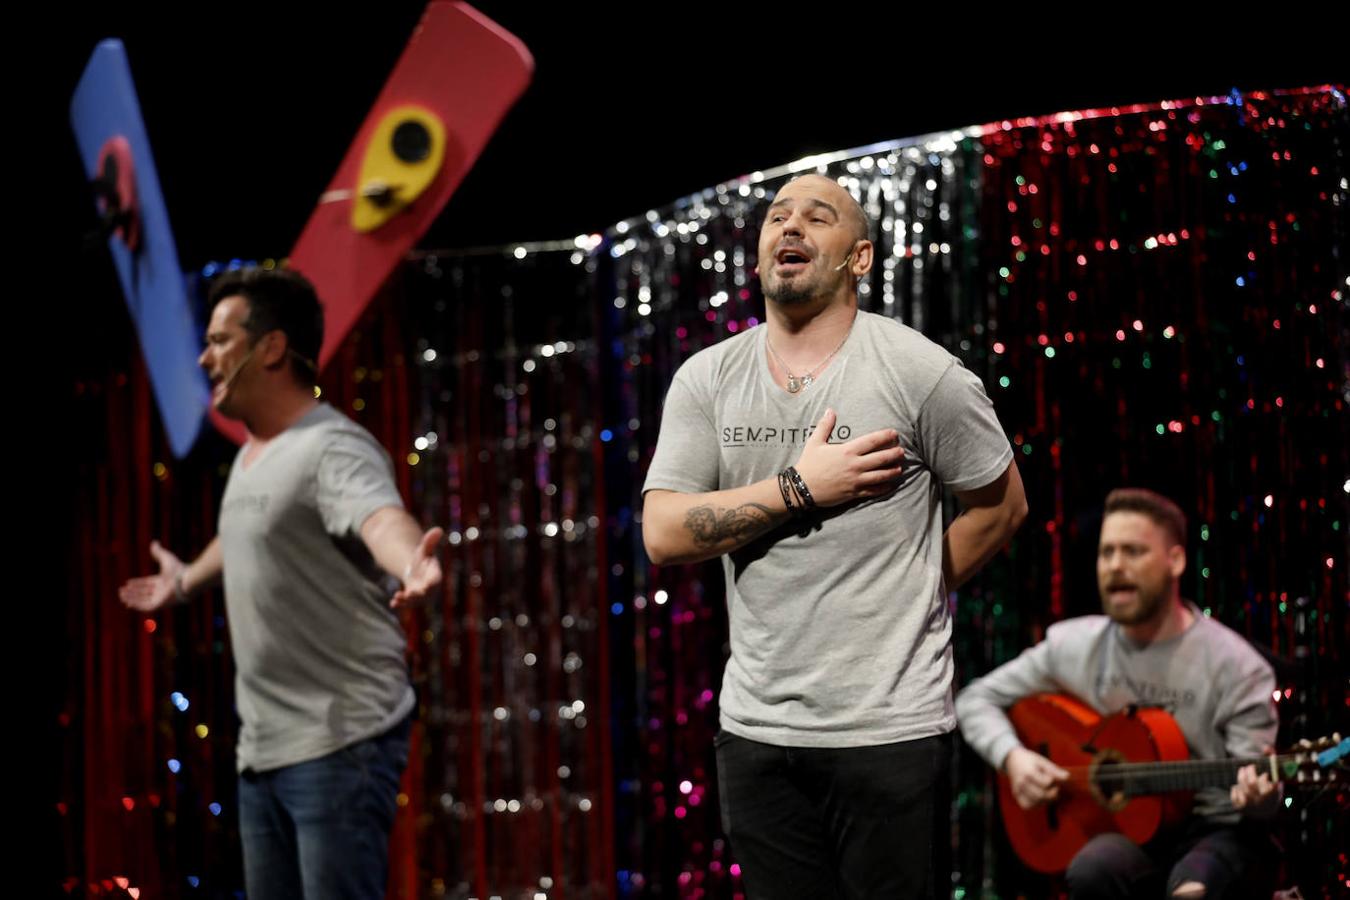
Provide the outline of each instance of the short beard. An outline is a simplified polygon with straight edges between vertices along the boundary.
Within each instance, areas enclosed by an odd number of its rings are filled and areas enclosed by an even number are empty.
[[[1171,600],[1172,592],[1172,586],[1170,581],[1159,593],[1150,595],[1139,594],[1140,603],[1132,613],[1123,615],[1118,611],[1111,608],[1103,597],[1103,612],[1117,624],[1129,626],[1138,625],[1149,621],[1159,614],[1159,610],[1163,608]]]
[[[765,298],[782,306],[798,306],[807,304],[825,293],[820,274],[812,272],[806,277],[799,277],[793,280],[767,279],[763,285]]]

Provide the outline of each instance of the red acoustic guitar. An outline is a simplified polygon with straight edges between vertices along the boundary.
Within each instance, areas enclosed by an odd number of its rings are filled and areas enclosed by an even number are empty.
[[[1068,695],[1042,694],[1022,699],[1009,710],[1009,717],[1023,745],[1045,756],[1071,774],[1055,801],[1025,811],[1016,804],[1008,777],[1000,774],[1000,809],[1014,851],[1032,869],[1046,873],[1063,872],[1079,849],[1093,836],[1108,831],[1120,832],[1139,845],[1149,840],[1164,823],[1174,822],[1188,813],[1191,792],[1200,788],[1233,786],[1239,768],[1252,764],[1276,781],[1321,784],[1344,779],[1344,757],[1350,754],[1350,739],[1332,738],[1290,753],[1245,759],[1191,760],[1182,734],[1172,717],[1158,708],[1132,708],[1105,718]]]

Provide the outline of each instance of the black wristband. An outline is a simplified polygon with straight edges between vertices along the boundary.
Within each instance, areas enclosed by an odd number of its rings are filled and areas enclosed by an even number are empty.
[[[807,509],[815,508],[816,504],[802,477],[794,467],[790,466],[785,470],[791,480],[798,496]]]

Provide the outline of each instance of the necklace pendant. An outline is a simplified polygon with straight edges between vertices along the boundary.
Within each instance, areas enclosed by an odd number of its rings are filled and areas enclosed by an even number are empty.
[[[803,389],[811,385],[815,379],[810,373],[802,375],[800,381]]]
[[[786,386],[789,393],[797,393],[802,389],[803,385],[796,376],[789,375]]]

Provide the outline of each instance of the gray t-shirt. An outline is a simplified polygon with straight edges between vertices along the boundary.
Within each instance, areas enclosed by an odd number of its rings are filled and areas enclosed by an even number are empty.
[[[402,507],[388,456],[369,433],[326,404],[320,404],[275,439],[245,468],[243,447],[237,455],[222,500],[218,526],[224,565],[224,589],[236,671],[236,704],[242,723],[237,751],[237,768],[263,771],[314,759],[389,729],[412,710],[414,699],[404,659],[405,637],[395,614],[388,608],[389,591],[381,585],[382,575],[359,536],[359,528],[372,513],[384,507]]]
[[[696,353],[678,370],[666,398],[658,445],[643,488],[695,493],[739,487],[773,477],[799,458],[803,445],[828,406],[839,416],[830,442],[843,442],[883,428],[895,428],[907,455],[899,488],[885,497],[824,510],[804,535],[794,522],[724,557],[731,648],[720,699],[722,729],[743,737],[780,746],[829,747],[870,746],[946,733],[955,727],[951,696],[951,622],[942,579],[942,489],[971,490],[993,483],[1007,469],[1013,453],[978,379],[942,348],[895,320],[860,311],[848,340],[817,381],[795,396],[770,379],[763,326]]]
[[[992,766],[999,769],[1009,751],[1020,744],[1004,710],[1028,695],[1050,692],[1071,694],[1102,715],[1117,712],[1132,704],[1163,707],[1175,719],[1194,758],[1255,757],[1275,741],[1278,723],[1272,698],[1275,682],[1271,666],[1239,635],[1190,606],[1196,618],[1182,634],[1143,646],[1132,643],[1108,617],[1095,614],[1051,624],[1043,641],[961,690],[956,703],[961,730],[967,743]],[[1196,792],[1195,813],[1219,821],[1237,820],[1227,789],[1208,789]]]

